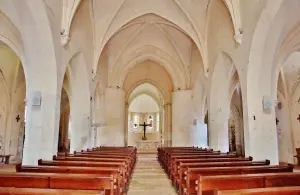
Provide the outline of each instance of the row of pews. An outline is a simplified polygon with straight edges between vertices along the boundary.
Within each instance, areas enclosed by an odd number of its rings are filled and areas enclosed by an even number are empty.
[[[31,194],[42,195],[52,195],[56,194],[65,195],[91,195],[123,195],[127,193],[130,179],[136,162],[137,154],[136,148],[132,147],[97,147],[86,151],[76,152],[73,154],[66,154],[57,156],[53,156],[53,160],[44,160],[40,159],[37,166],[25,166],[20,164],[16,165],[16,173],[0,173],[0,195],[6,195],[10,194],[19,195]]]
[[[292,164],[277,166],[270,165],[270,160],[258,161],[253,161],[253,157],[239,157],[234,154],[226,153],[222,153],[219,151],[194,147],[160,147],[158,150],[157,157],[160,164],[166,173],[179,194],[182,195],[235,195],[239,194],[248,195],[270,195],[268,194],[293,195],[300,195],[300,173],[293,172],[294,168]]]

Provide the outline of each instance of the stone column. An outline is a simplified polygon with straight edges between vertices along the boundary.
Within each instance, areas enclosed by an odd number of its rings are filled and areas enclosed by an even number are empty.
[[[210,130],[209,133],[210,147],[215,150],[219,150],[223,152],[228,152],[229,150],[229,145],[228,118],[228,114],[227,114],[221,109],[217,110],[215,110],[211,112],[210,111],[209,122],[209,126]]]
[[[100,145],[107,146],[124,146],[125,144],[124,139],[125,141],[125,92],[123,89],[107,88],[106,87],[105,93],[105,97],[106,107],[105,105],[107,123],[106,126],[102,127],[101,130],[101,135],[102,144]]]
[[[129,107],[129,105],[126,101],[125,106],[125,127],[124,131],[125,129],[125,133],[124,140],[125,146],[128,146],[128,129],[129,125],[128,121],[130,117],[128,116],[129,114],[129,109],[128,111]]]
[[[39,159],[51,160],[53,155],[56,153],[55,147],[55,143],[57,143],[58,135],[55,130],[56,126],[56,109],[60,109],[58,108],[59,102],[56,94],[52,94],[45,91],[41,92],[42,101],[40,106],[33,105],[33,99],[37,97],[35,91],[37,90],[28,89],[27,94],[27,99],[26,122],[25,139],[23,152],[23,156],[22,165],[37,165]]]
[[[170,103],[166,103],[165,105],[164,103],[164,145],[167,146],[171,146],[171,142],[172,136],[171,138],[172,130],[172,126],[171,109],[171,105]]]
[[[162,106],[160,106],[159,115],[159,129],[160,143],[162,146],[164,144],[164,140],[163,129],[163,124],[162,126],[163,120],[162,121],[163,117],[163,115],[162,117],[163,113],[162,110],[163,110]]]
[[[81,112],[77,110],[77,113],[73,112],[72,111],[71,118],[71,143],[70,152],[79,151],[83,149],[87,149],[89,145],[90,133],[91,128],[90,123],[89,113],[87,113]]]
[[[193,132],[193,118],[191,110],[192,108],[192,91],[190,90],[179,90],[181,91],[176,91],[172,93],[172,146],[193,146],[195,145],[194,140],[196,139],[192,138],[195,136]]]

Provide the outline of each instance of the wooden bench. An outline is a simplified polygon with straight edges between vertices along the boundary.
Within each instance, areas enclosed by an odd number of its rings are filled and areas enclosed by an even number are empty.
[[[191,159],[187,159],[175,158],[173,162],[171,162],[172,164],[170,168],[168,169],[172,169],[171,172],[175,174],[178,174],[179,166],[181,162],[184,163],[193,163],[210,162],[248,162],[253,160],[253,158],[251,157],[247,158],[207,158]]]
[[[43,173],[58,173],[87,174],[95,174],[103,176],[112,175],[114,175],[114,177],[117,181],[118,185],[116,186],[126,191],[125,187],[126,189],[128,182],[128,177],[127,179],[119,168],[107,168],[87,167],[80,167],[60,166],[26,166],[16,165],[16,171],[18,172],[22,172]]]
[[[261,188],[256,189],[252,189],[234,190],[215,190],[215,191],[214,195],[254,195],[294,195],[299,195],[300,193],[300,187],[298,186],[296,187],[285,187],[269,188],[265,188],[261,189]]]
[[[180,163],[179,167],[178,168],[178,174],[176,174],[174,173],[172,177],[172,183],[174,183],[176,187],[178,184],[177,182],[183,181],[184,176],[185,178],[185,173],[187,172],[189,168],[195,168],[214,167],[230,167],[249,166],[257,166],[270,165],[270,161],[268,160],[264,160],[266,161],[259,161],[233,162],[215,162],[197,163]]]
[[[177,155],[171,156],[169,160],[166,162],[165,163],[165,168],[164,168],[167,174],[170,175],[170,171],[171,171],[170,169],[172,165],[172,163],[176,158],[187,159],[198,159],[202,158],[200,159],[211,158],[236,158],[236,156],[234,155],[222,155],[224,154],[216,155],[204,154],[202,155]]]
[[[130,168],[129,169],[130,174],[132,173],[134,166],[134,164],[127,159],[117,158],[107,158],[83,157],[61,157],[53,156],[53,160],[62,161],[83,161],[100,162],[125,162],[126,166]]]
[[[39,166],[23,166],[20,164],[16,165],[17,173],[0,173],[0,194],[19,194],[17,195],[33,194],[94,194],[117,195],[126,194],[127,189],[132,171],[136,162],[136,148],[132,147],[99,147],[101,148],[91,149],[84,151],[76,152],[73,154],[63,153],[58,156],[54,156],[52,161],[44,160],[40,159],[38,162]]]
[[[84,190],[91,190],[106,191],[106,194],[115,195],[119,193],[117,190],[117,182],[113,175],[103,176],[96,175],[94,174],[90,175],[84,174],[70,174],[48,173],[0,173],[0,187],[6,187],[29,188],[34,188],[57,189],[61,189]]]
[[[44,189],[26,188],[18,188],[10,187],[8,188],[4,187],[0,187],[0,195],[109,195],[109,193],[100,191],[98,190],[70,190],[52,189]]]
[[[195,194],[196,192],[196,182],[199,178],[199,175],[205,176],[216,175],[226,175],[245,174],[266,173],[276,173],[289,172],[293,172],[293,167],[292,165],[284,166],[272,166],[266,165],[268,166],[250,166],[228,167],[219,167],[197,168],[188,168],[188,170],[183,174],[185,174],[184,178],[180,181],[179,186],[180,192],[184,192],[186,194]]]
[[[126,162],[99,162],[81,161],[55,161],[44,160],[40,159],[39,161],[38,159],[38,165],[41,166],[67,166],[86,167],[90,167],[115,168],[120,168],[124,175],[129,176],[129,170],[125,163]]]
[[[253,174],[231,175],[205,176],[199,175],[199,179],[196,181],[197,187],[196,186],[197,195],[214,195],[214,189],[225,190],[247,189],[252,188],[278,187],[291,186],[300,186],[300,173],[266,173],[264,174]]]
[[[2,162],[1,160],[2,164],[4,161],[5,164],[9,164],[9,160],[11,155],[0,155],[0,158],[2,158]]]

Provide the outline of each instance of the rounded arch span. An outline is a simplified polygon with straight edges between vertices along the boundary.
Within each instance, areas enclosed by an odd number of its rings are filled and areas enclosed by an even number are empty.
[[[82,0],[63,0],[63,10],[61,28],[63,30],[62,41],[63,44],[66,44],[66,42],[64,42],[64,37],[69,37],[71,27],[73,20],[74,17],[77,11],[81,4]]]
[[[20,60],[22,63],[22,65],[25,60],[24,59],[24,53],[22,49],[21,50],[22,46],[19,46],[11,40],[2,34],[0,32],[0,41],[4,43],[12,49],[20,59]],[[25,69],[24,72],[26,72]]]
[[[229,89],[229,96],[228,101],[229,99],[229,104],[230,104],[232,97],[236,89],[237,90],[239,87],[241,91],[241,86],[239,76],[237,71],[235,71],[234,76],[233,74],[231,85]],[[242,93],[242,91],[239,92]]]
[[[276,84],[273,89],[272,93],[274,97],[276,96],[277,88],[277,84],[279,79],[282,75],[281,73],[281,69],[284,64],[289,57],[295,52],[299,52],[300,50],[300,23],[299,21],[295,28],[291,29],[287,36],[283,41],[283,42],[277,52],[278,54],[276,56],[274,61],[278,63],[276,63],[272,64],[272,82],[273,80]],[[294,87],[291,92],[292,94],[294,89]],[[297,85],[294,86],[297,87]],[[287,90],[286,87],[285,90]]]
[[[26,80],[28,72],[28,67],[26,66],[24,66],[25,58],[23,48],[23,44],[21,40],[21,35],[19,31],[14,24],[8,17],[8,16],[3,13],[1,9],[0,10],[0,24],[1,28],[0,33],[0,44],[1,46],[4,42],[4,46],[2,47],[7,47],[12,50],[19,59],[21,61],[20,64],[23,68],[25,79]]]
[[[160,104],[158,99],[154,97],[151,93],[144,91],[144,92],[136,94],[137,95],[131,96],[133,97],[129,99],[128,104],[128,105],[132,105],[130,104],[137,98],[142,95],[146,95],[150,97],[154,100],[157,105],[159,105]]]
[[[113,70],[110,78],[115,78],[116,80],[115,81],[111,81],[112,84],[118,86],[122,86],[126,77],[128,71],[136,65],[144,61],[149,60],[156,62],[164,67],[170,75],[172,79],[174,87],[174,89],[186,89],[190,86],[187,85],[188,78],[184,77],[184,79],[181,74],[181,73],[185,71],[183,67],[179,65],[168,55],[159,49],[151,46],[146,46],[144,47],[139,49],[134,52],[133,51],[128,59],[130,60],[123,62],[125,63],[117,63]],[[175,65],[176,69],[174,71],[174,67]]]
[[[269,97],[273,101],[277,99],[277,89],[278,77],[282,63],[282,59],[287,58],[281,48],[285,46],[285,50],[290,50],[283,44],[285,38],[289,36],[288,34],[291,29],[295,27],[296,23],[299,22],[299,1],[295,0],[285,1],[283,0],[265,1],[265,5],[259,17],[252,39],[250,47],[249,60],[247,75],[247,81],[246,86],[247,94],[244,98],[244,105],[247,106],[247,112],[244,112],[245,120],[249,120],[245,124],[245,144],[246,154],[251,154],[256,159],[269,158],[273,164],[279,164],[278,151],[278,144],[277,146],[278,136],[276,130],[275,118],[276,114],[274,107],[265,110],[261,105],[262,97]],[[259,147],[255,144],[259,141],[263,144]],[[250,116],[253,116],[254,120],[250,120]],[[259,118],[259,120],[255,122],[255,117]],[[270,131],[263,131],[266,129],[270,129]],[[253,139],[253,137],[258,137],[257,139]],[[291,36],[287,39],[291,40]],[[268,139],[268,143],[264,141]],[[260,149],[264,147],[264,151]],[[264,156],[267,152],[268,156]]]
[[[93,70],[95,74],[97,72],[98,64],[102,51],[105,46],[112,37],[124,26],[133,20],[139,17],[149,14],[153,14],[158,16],[159,17],[163,18],[179,27],[182,31],[183,32],[191,38],[197,47],[200,53],[203,60],[204,67],[207,67],[206,58],[204,51],[202,47],[202,43],[204,42],[201,37],[198,36],[197,33],[194,28],[190,28],[189,29],[188,24],[182,23],[184,24],[180,24],[174,19],[172,19],[165,14],[161,13],[156,10],[151,10],[153,11],[147,11],[141,12],[131,16],[127,20],[123,20],[120,24],[117,24],[114,31],[109,32],[109,34],[107,34],[109,30],[109,28],[106,30],[105,37],[102,41],[100,46],[99,51],[96,52],[96,56]],[[112,20],[109,26],[110,27],[113,21]],[[192,23],[191,26],[193,26]]]
[[[168,101],[167,97],[164,94],[166,93],[163,89],[158,83],[153,80],[149,79],[144,79],[137,82],[128,89],[126,90],[125,99],[126,103],[130,104],[134,98],[130,98],[130,96],[135,89],[140,86],[147,83],[152,85],[156,88],[157,88],[160,94],[161,96],[162,94],[163,101],[161,103],[166,102]],[[159,100],[155,98],[151,95],[147,93],[146,95],[148,95],[152,97],[156,102],[159,106],[160,105]],[[136,97],[140,95],[142,94],[137,94]]]

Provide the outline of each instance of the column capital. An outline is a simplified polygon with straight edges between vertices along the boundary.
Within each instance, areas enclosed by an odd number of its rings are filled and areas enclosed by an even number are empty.
[[[170,102],[166,102],[168,103],[163,104],[164,109],[165,108],[172,105]]]
[[[129,103],[127,102],[125,102],[125,109],[128,109],[129,105]]]
[[[117,86],[110,86],[104,89],[108,90],[107,89],[115,90],[126,91],[122,88]]]

